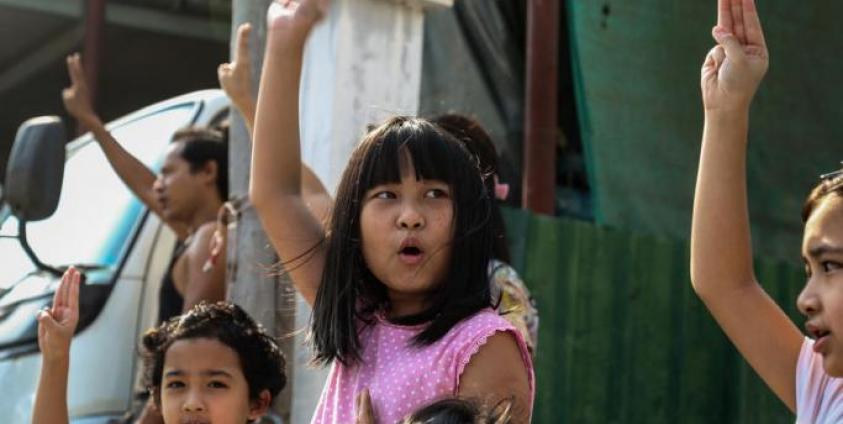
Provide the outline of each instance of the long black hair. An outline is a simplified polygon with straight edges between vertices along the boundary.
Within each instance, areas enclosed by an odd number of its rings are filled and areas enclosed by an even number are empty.
[[[423,118],[395,117],[371,131],[355,149],[339,183],[335,204],[329,224],[326,258],[322,279],[314,304],[311,328],[311,341],[315,349],[314,363],[326,364],[334,360],[347,364],[359,361],[361,348],[357,332],[361,327],[372,323],[373,313],[389,308],[389,300],[386,287],[373,276],[363,258],[361,246],[360,215],[366,192],[375,186],[401,182],[402,155],[409,155],[418,179],[437,180],[450,185],[453,204],[453,236],[449,266],[444,280],[430,293],[426,303],[430,306],[419,314],[395,318],[394,322],[401,324],[427,323],[425,327],[412,341],[418,346],[428,345],[440,339],[457,323],[491,305],[487,274],[487,265],[491,257],[493,233],[490,223],[490,199],[482,180],[476,159],[451,135]]]

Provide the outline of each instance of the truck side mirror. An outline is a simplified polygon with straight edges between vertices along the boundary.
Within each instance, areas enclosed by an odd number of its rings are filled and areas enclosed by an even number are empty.
[[[8,161],[5,180],[5,199],[13,214],[21,221],[35,221],[47,218],[55,212],[60,196],[64,171],[66,135],[64,125],[58,116],[44,116],[28,119],[19,128]]]

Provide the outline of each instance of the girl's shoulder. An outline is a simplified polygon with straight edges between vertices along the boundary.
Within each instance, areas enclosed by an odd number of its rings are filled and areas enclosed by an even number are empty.
[[[511,334],[527,362],[529,362],[530,356],[526,342],[520,331],[510,322],[501,316],[491,308],[486,308],[458,323],[452,328],[440,342],[454,352],[458,363],[461,363],[457,374],[461,374],[462,369],[487,341],[492,336],[500,332]]]
[[[445,339],[449,340],[453,350],[453,370],[457,388],[462,375],[472,358],[490,341],[491,337],[499,333],[508,333],[515,342],[523,365],[527,371],[531,400],[534,393],[534,372],[531,355],[523,335],[514,325],[491,308],[487,308],[460,322],[446,335]]]

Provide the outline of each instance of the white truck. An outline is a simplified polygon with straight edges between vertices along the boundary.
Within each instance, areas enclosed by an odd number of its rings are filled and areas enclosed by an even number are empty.
[[[65,145],[59,120],[42,118],[28,121],[20,129],[9,163],[4,193],[5,204],[0,205],[0,423],[29,423],[41,363],[38,349],[36,311],[50,304],[60,271],[72,264],[84,272],[85,283],[81,291],[80,324],[72,345],[68,395],[69,410],[73,423],[105,423],[120,416],[131,407],[139,366],[137,341],[144,330],[155,324],[159,286],[175,246],[175,235],[141,204],[115,174],[95,141],[87,134]],[[220,90],[204,90],[185,95],[147,107],[111,123],[107,126],[124,148],[155,171],[160,167],[166,147],[175,131],[189,125],[209,125],[227,116],[228,100]],[[40,148],[47,143],[60,152],[49,161],[36,156],[49,154]],[[41,183],[44,178],[57,180],[59,188]],[[43,202],[54,204],[58,202],[54,212],[44,210]]]

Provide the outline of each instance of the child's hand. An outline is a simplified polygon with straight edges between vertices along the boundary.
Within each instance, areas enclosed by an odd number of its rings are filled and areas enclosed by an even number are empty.
[[[207,261],[203,266],[203,272],[211,272],[217,264],[227,244],[228,223],[236,213],[235,207],[231,202],[227,202],[219,208],[214,232],[209,244],[209,250],[210,254]]]
[[[760,21],[753,0],[718,0],[718,24],[713,29],[713,37],[719,44],[708,53],[701,71],[701,82],[704,106],[706,110],[738,110],[747,109],[768,67],[768,53]]]
[[[218,71],[218,78],[221,87],[237,108],[242,111],[246,108],[254,108],[255,101],[252,94],[251,79],[252,69],[249,54],[249,37],[251,30],[251,24],[245,23],[238,28],[234,59],[231,63],[224,63],[219,66]]]
[[[374,414],[369,393],[367,389],[365,389],[359,393],[355,401],[356,405],[356,424],[375,424]]]
[[[300,36],[302,41],[313,27],[326,13],[330,4],[330,0],[275,0],[270,6],[267,15],[267,26],[272,33],[289,33]]]
[[[66,60],[67,64],[68,72],[71,82],[71,86],[62,90],[62,99],[67,112],[86,126],[90,126],[90,124],[98,119],[91,102],[90,95],[85,78],[81,62],[81,57],[79,52],[68,56]]]
[[[79,317],[79,294],[80,274],[76,269],[71,267],[65,273],[54,295],[52,307],[39,312],[37,319],[39,323],[38,330],[38,343],[45,360],[66,358],[69,353],[71,340],[77,326]]]

